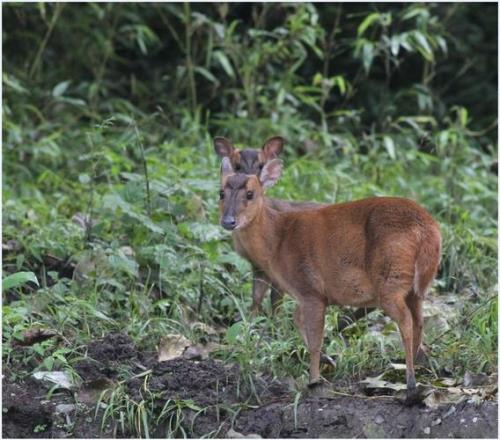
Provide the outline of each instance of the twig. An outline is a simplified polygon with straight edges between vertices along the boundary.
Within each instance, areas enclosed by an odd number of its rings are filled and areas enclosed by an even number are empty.
[[[42,55],[44,51],[50,37],[54,29],[58,19],[61,13],[65,6],[65,3],[56,3],[55,10],[50,23],[47,31],[43,40],[38,49],[34,60],[29,72],[29,77],[31,78],[37,69],[40,63]]]
[[[199,314],[201,310],[201,308],[205,294],[204,289],[204,273],[205,267],[203,263],[201,266],[200,280],[199,283],[199,293],[197,309],[197,313]]]
[[[94,158],[94,145],[91,134],[87,132],[88,143],[89,141],[91,151],[92,169],[90,181],[90,196],[89,201],[87,207],[87,211],[86,215],[84,219],[85,233],[85,245],[89,244],[91,240],[92,224],[92,211],[94,199],[95,186],[96,172],[96,161]]]
[[[138,143],[141,154],[141,158],[143,166],[144,176],[145,174],[146,190],[146,207],[148,216],[151,217],[151,205],[150,188],[148,172],[147,164],[143,145],[141,141],[140,134],[137,125],[134,120],[134,128]]]
[[[194,115],[197,105],[196,86],[194,76],[194,70],[192,56],[192,50],[191,45],[192,41],[191,12],[189,3],[184,3],[185,25],[185,39],[186,61],[186,67],[187,69],[190,88],[190,92],[191,110]]]

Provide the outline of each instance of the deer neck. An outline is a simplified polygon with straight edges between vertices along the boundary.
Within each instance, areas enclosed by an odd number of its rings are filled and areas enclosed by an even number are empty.
[[[257,214],[246,227],[233,233],[234,242],[238,253],[249,260],[255,266],[265,271],[270,271],[270,266],[277,249],[277,239],[280,235],[281,224],[280,219],[280,214],[269,206],[268,200],[264,199]]]

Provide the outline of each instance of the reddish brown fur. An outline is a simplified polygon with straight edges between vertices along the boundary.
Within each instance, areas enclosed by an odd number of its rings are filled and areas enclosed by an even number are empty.
[[[249,191],[254,191],[254,199],[242,204],[237,213],[237,227],[233,233],[236,250],[267,275],[271,281],[292,295],[298,303],[295,320],[310,352],[310,382],[319,381],[319,359],[323,336],[325,308],[330,304],[360,306],[377,306],[398,323],[406,352],[408,401],[413,401],[416,394],[413,361],[421,347],[422,327],[422,301],[437,271],[440,259],[441,241],[439,226],[425,210],[413,201],[400,198],[374,198],[327,206],[311,211],[279,212],[273,209],[266,198],[261,184],[256,176],[248,176],[241,197]],[[222,178],[222,187],[227,191],[231,174],[225,171]],[[227,204],[221,200],[221,215]]]

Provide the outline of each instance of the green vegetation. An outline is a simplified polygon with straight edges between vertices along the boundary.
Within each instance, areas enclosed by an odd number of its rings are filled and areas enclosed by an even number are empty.
[[[251,267],[233,251],[230,235],[219,226],[217,205],[219,161],[213,151],[212,137],[224,134],[241,146],[260,147],[266,138],[280,134],[287,139],[284,177],[268,194],[272,197],[333,203],[377,195],[396,195],[418,200],[440,223],[443,236],[443,258],[433,294],[454,293],[460,312],[448,322],[450,328],[425,339],[431,350],[431,369],[418,379],[427,382],[447,371],[460,378],[465,371],[494,373],[497,365],[497,174],[491,170],[496,159],[497,89],[497,8],[492,4],[152,4],[3,4],[3,363],[11,377],[23,378],[36,370],[72,370],[88,342],[112,331],[126,332],[143,350],[155,350],[162,336],[179,332],[194,342],[207,342],[203,324],[219,329],[222,347],[211,356],[239,363],[248,380],[259,371],[306,381],[307,353],[292,322],[293,302],[287,298],[277,313],[250,321]],[[335,330],[340,309],[332,308],[328,316],[324,350],[337,357],[337,368],[323,370],[329,380],[360,378],[367,371],[384,369],[390,360],[403,357],[400,340],[388,337],[393,331],[371,334],[369,324],[381,319],[379,311],[340,334]],[[122,387],[112,395],[129,410],[130,429],[147,436],[148,400],[129,408]],[[184,435],[180,422],[183,405],[197,405],[171,401],[154,420],[169,420],[171,434]],[[33,326],[49,329],[62,336],[21,348],[18,343]]]

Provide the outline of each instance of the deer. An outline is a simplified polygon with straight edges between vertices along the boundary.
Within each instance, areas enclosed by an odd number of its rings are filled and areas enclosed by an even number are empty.
[[[423,302],[438,269],[441,252],[441,237],[439,225],[425,209],[412,200],[394,197],[378,197],[322,206],[312,210],[278,211],[265,195],[266,190],[277,182],[282,173],[283,165],[281,159],[273,159],[265,163],[259,176],[235,173],[229,158],[222,159],[219,210],[221,227],[232,232],[235,250],[261,271],[278,287],[292,296],[298,304],[294,313],[294,321],[309,352],[309,386],[314,387],[321,383],[320,372],[320,356],[323,342],[326,307],[333,304],[360,307],[378,307],[398,325],[405,351],[406,371],[406,404],[411,405],[419,400],[413,363],[422,348],[423,318]]]
[[[226,156],[229,160],[232,168],[237,174],[254,175],[259,176],[265,164],[269,161],[278,158],[282,152],[285,144],[284,138],[280,136],[274,136],[266,140],[261,149],[252,149],[250,148],[241,150],[234,147],[233,143],[229,139],[219,136],[214,138],[214,149],[217,155],[222,159]],[[269,287],[271,292],[271,308],[273,315],[278,305],[284,294],[281,290],[266,277],[265,273],[253,266],[252,304],[250,309],[253,317],[260,312],[263,299]],[[302,202],[298,202],[274,199],[267,199],[272,208],[278,211],[286,212],[308,209],[315,209],[324,206],[324,204],[306,201]],[[352,323],[364,317],[375,308],[360,308],[353,313],[340,317],[338,324],[338,330],[342,331]]]

